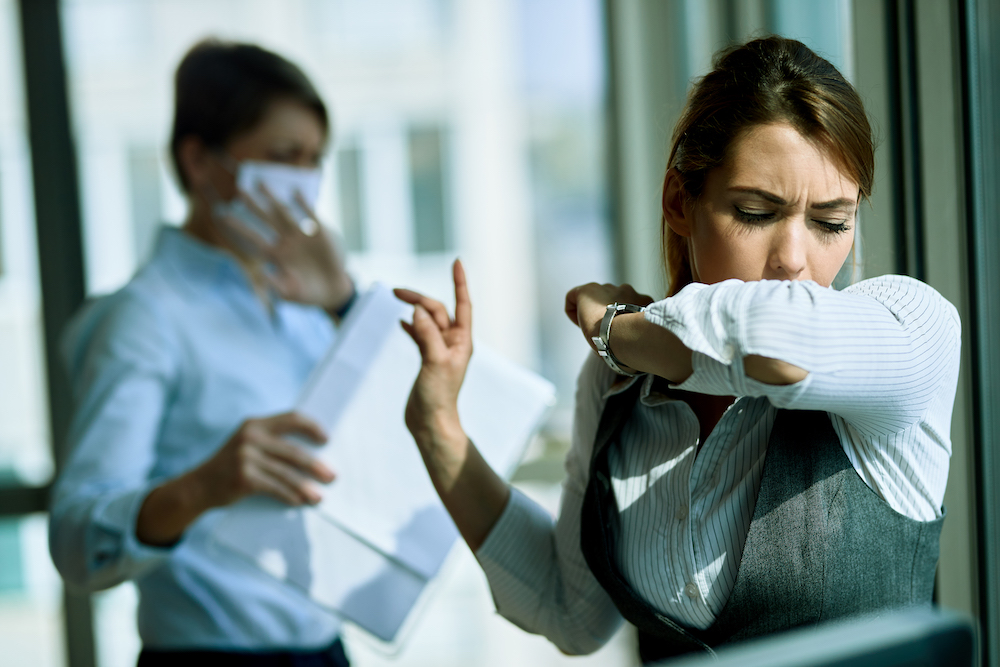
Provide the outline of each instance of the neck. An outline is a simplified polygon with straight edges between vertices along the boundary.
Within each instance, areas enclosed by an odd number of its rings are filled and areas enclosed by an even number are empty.
[[[657,390],[664,394],[676,399],[682,400],[689,405],[699,422],[700,429],[699,442],[704,443],[727,409],[736,399],[732,396],[716,396],[671,389],[668,381],[656,376]]]
[[[263,276],[264,265],[259,259],[249,256],[235,247],[221,230],[214,216],[211,205],[201,197],[191,197],[190,202],[189,214],[182,227],[184,232],[201,241],[231,254],[241,266],[250,281],[254,291],[266,307],[270,308],[271,304],[270,294]]]
[[[189,201],[189,214],[182,227],[185,232],[207,244],[230,252],[239,258],[239,254],[234,252],[225,238],[214,219],[211,206],[201,198],[192,197]]]

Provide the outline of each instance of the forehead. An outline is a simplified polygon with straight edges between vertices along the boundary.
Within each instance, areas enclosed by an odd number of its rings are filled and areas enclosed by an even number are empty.
[[[260,128],[273,132],[279,132],[312,137],[324,137],[325,129],[318,114],[314,110],[302,103],[294,100],[278,98],[269,104],[259,124]]]
[[[318,114],[303,103],[293,100],[280,98],[269,103],[261,119],[248,131],[234,138],[232,144],[267,144],[275,142],[294,143],[309,148],[319,148],[326,140],[326,130]]]
[[[804,137],[788,123],[753,126],[736,137],[730,147],[725,161],[718,171],[721,178],[728,186],[756,188],[772,192],[792,201],[805,196],[811,201],[825,201],[842,198],[857,199],[860,187],[846,174],[823,146]]]

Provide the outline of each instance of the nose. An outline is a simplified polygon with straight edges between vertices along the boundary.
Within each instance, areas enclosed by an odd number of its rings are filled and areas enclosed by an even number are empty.
[[[808,233],[802,221],[790,218],[772,226],[772,235],[767,267],[768,273],[767,278],[781,280],[797,280],[806,278]]]

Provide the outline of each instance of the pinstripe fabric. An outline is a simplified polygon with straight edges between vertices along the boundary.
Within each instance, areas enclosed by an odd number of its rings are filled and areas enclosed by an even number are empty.
[[[893,510],[922,521],[939,517],[950,456],[949,428],[958,372],[960,325],[955,309],[931,288],[907,277],[888,276],[864,281],[839,292],[810,282],[767,281],[744,283],[735,279],[714,285],[695,284],[647,308],[646,319],[672,330],[693,352],[694,374],[677,388],[700,393],[739,396],[704,443],[698,443],[699,422],[687,404],[656,392],[651,377],[634,379],[644,383],[637,406],[609,460],[621,521],[618,566],[632,587],[656,609],[687,626],[704,630],[712,624],[732,591],[759,487],[766,446],[778,408],[827,411],[844,450],[858,474]],[[525,629],[544,634],[568,653],[592,652],[613,633],[621,619],[587,567],[580,551],[579,520],[594,435],[607,396],[624,389],[610,372],[596,357],[585,364],[578,386],[575,424],[560,515],[555,525],[546,513],[517,492],[477,555],[488,577],[499,612]],[[806,369],[810,376],[793,386],[775,387],[745,377],[741,359],[752,354],[781,359]]]

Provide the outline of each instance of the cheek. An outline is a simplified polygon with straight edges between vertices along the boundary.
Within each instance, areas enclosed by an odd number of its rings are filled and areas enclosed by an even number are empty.
[[[211,184],[217,196],[222,199],[228,201],[237,195],[237,188],[234,175],[221,168],[214,171],[212,175]]]
[[[830,286],[842,268],[852,262],[854,243],[854,237],[851,233],[842,235],[847,238],[838,238],[833,242],[827,244],[819,249],[818,258],[816,262],[815,281],[826,286]]]
[[[760,280],[767,260],[766,237],[757,230],[741,227],[728,221],[713,220],[699,226],[697,232],[692,237],[692,256],[696,278],[700,281],[709,284],[732,278],[736,278],[746,281]]]

